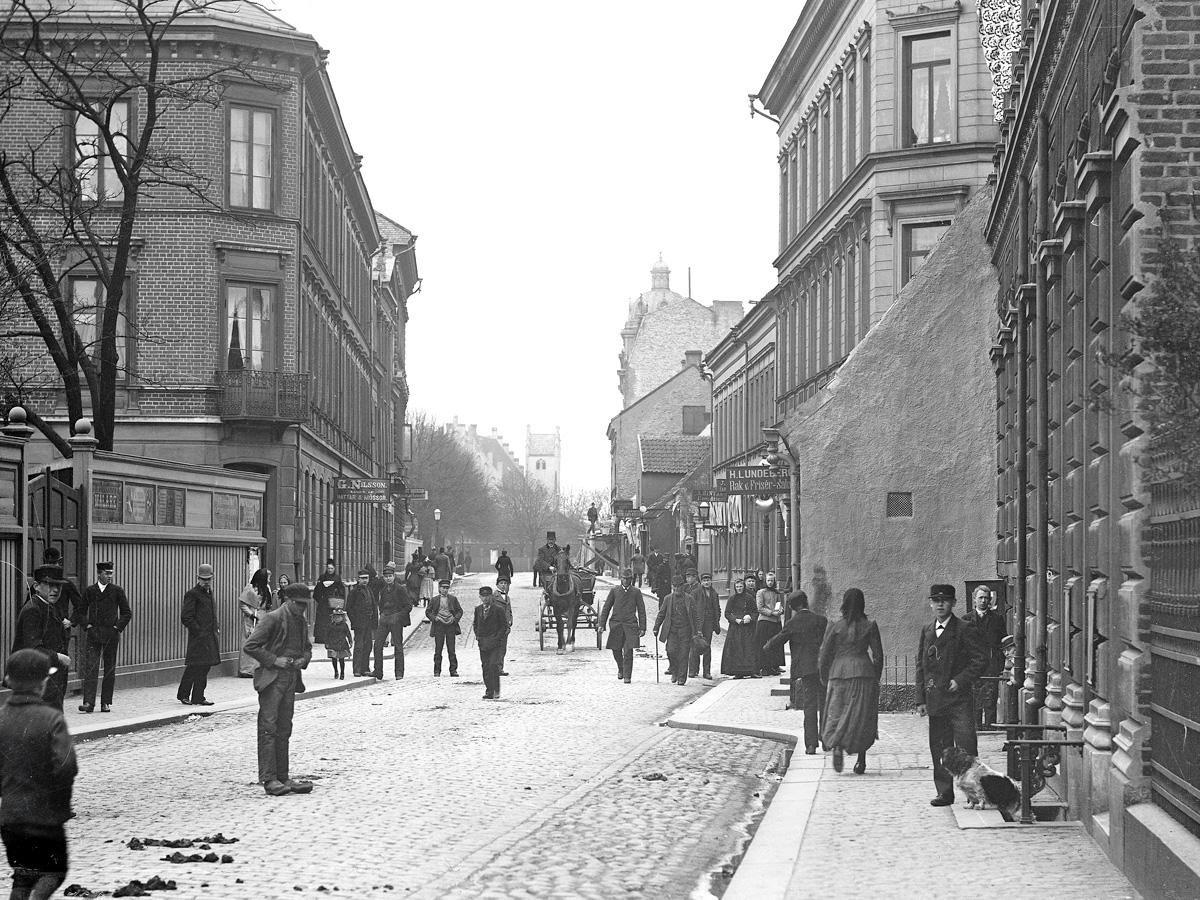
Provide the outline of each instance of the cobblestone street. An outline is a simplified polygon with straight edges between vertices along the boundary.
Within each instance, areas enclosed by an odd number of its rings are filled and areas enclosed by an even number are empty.
[[[746,829],[778,779],[769,771],[781,760],[780,745],[745,737],[661,728],[658,722],[702,692],[704,683],[655,684],[653,660],[638,658],[631,686],[618,681],[610,652],[595,650],[595,632],[581,629],[574,654],[538,649],[537,596],[526,572],[517,576],[515,615],[502,702],[485,702],[474,637],[460,637],[460,678],[432,678],[432,643],[423,629],[408,647],[406,678],[297,704],[291,774],[316,781],[312,795],[269,798],[256,783],[254,714],[246,710],[81,744],[75,807],[79,816],[69,824],[72,859],[68,882],[103,891],[156,874],[179,882],[173,897],[272,898],[326,890],[353,897],[399,895],[424,898],[653,896],[660,899],[704,896],[710,877],[739,850]],[[212,849],[234,856],[233,864],[170,864],[163,848],[128,849],[130,838],[189,839],[218,832],[239,842]],[[319,646],[305,679],[314,685],[332,678]],[[479,578],[455,583],[469,623]]]

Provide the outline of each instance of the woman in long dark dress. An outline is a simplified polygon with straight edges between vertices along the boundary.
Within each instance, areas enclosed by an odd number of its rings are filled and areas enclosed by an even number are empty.
[[[721,657],[721,673],[736,678],[755,677],[758,667],[758,654],[754,639],[756,624],[758,616],[754,592],[747,589],[746,580],[740,578],[734,581],[734,592],[727,601],[724,612],[728,627]]]
[[[822,742],[826,750],[832,750],[834,771],[842,772],[845,752],[857,753],[857,760],[853,768],[855,774],[862,775],[866,768],[866,751],[877,741],[879,685],[883,667],[883,651],[880,633],[876,622],[865,616],[865,599],[861,589],[851,588],[844,593],[840,618],[828,626],[819,654],[819,667],[823,679],[828,685]]]
[[[330,614],[334,598],[344,601],[347,589],[338,576],[333,558],[328,558],[324,573],[318,579],[312,594],[315,608],[313,642],[323,644],[325,640],[325,632],[330,620]]]

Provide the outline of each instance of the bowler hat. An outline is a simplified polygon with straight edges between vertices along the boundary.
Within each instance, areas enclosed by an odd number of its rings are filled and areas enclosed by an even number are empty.
[[[206,563],[198,565],[197,575],[196,577],[201,580],[209,580],[213,578],[214,572],[212,565]]]
[[[34,582],[50,584],[65,584],[62,566],[46,564],[35,568],[34,573]]]
[[[296,582],[290,584],[283,588],[281,592],[284,598],[288,600],[293,600],[308,603],[311,599],[311,592],[308,586],[301,582]]]
[[[944,584],[932,584],[930,591],[929,600],[948,600],[952,603],[956,601],[956,593],[954,585]]]
[[[674,575],[671,580],[672,586],[680,586],[685,584],[685,580],[683,576],[679,575]]]
[[[6,678],[25,681],[37,681],[43,679],[56,672],[57,668],[51,664],[49,657],[43,652],[29,648],[16,651],[8,658],[6,668]]]

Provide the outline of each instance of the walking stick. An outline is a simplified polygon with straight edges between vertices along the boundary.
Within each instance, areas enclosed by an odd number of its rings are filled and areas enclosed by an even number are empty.
[[[654,639],[655,637],[655,654],[656,676],[656,683],[660,683],[659,666],[659,653],[657,633],[655,632]]]

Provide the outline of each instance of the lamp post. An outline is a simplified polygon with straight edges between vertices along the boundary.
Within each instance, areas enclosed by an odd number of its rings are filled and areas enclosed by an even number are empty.
[[[762,430],[767,442],[767,450],[764,456],[764,461],[773,466],[789,469],[789,502],[788,507],[789,547],[789,568],[793,590],[800,589],[801,564],[800,557],[800,517],[798,500],[799,486],[799,472],[797,462],[788,445],[778,428],[764,426]]]
[[[435,508],[434,512],[435,528],[435,538],[434,545],[436,549],[441,546],[440,541],[440,526],[441,512],[440,508]]]

